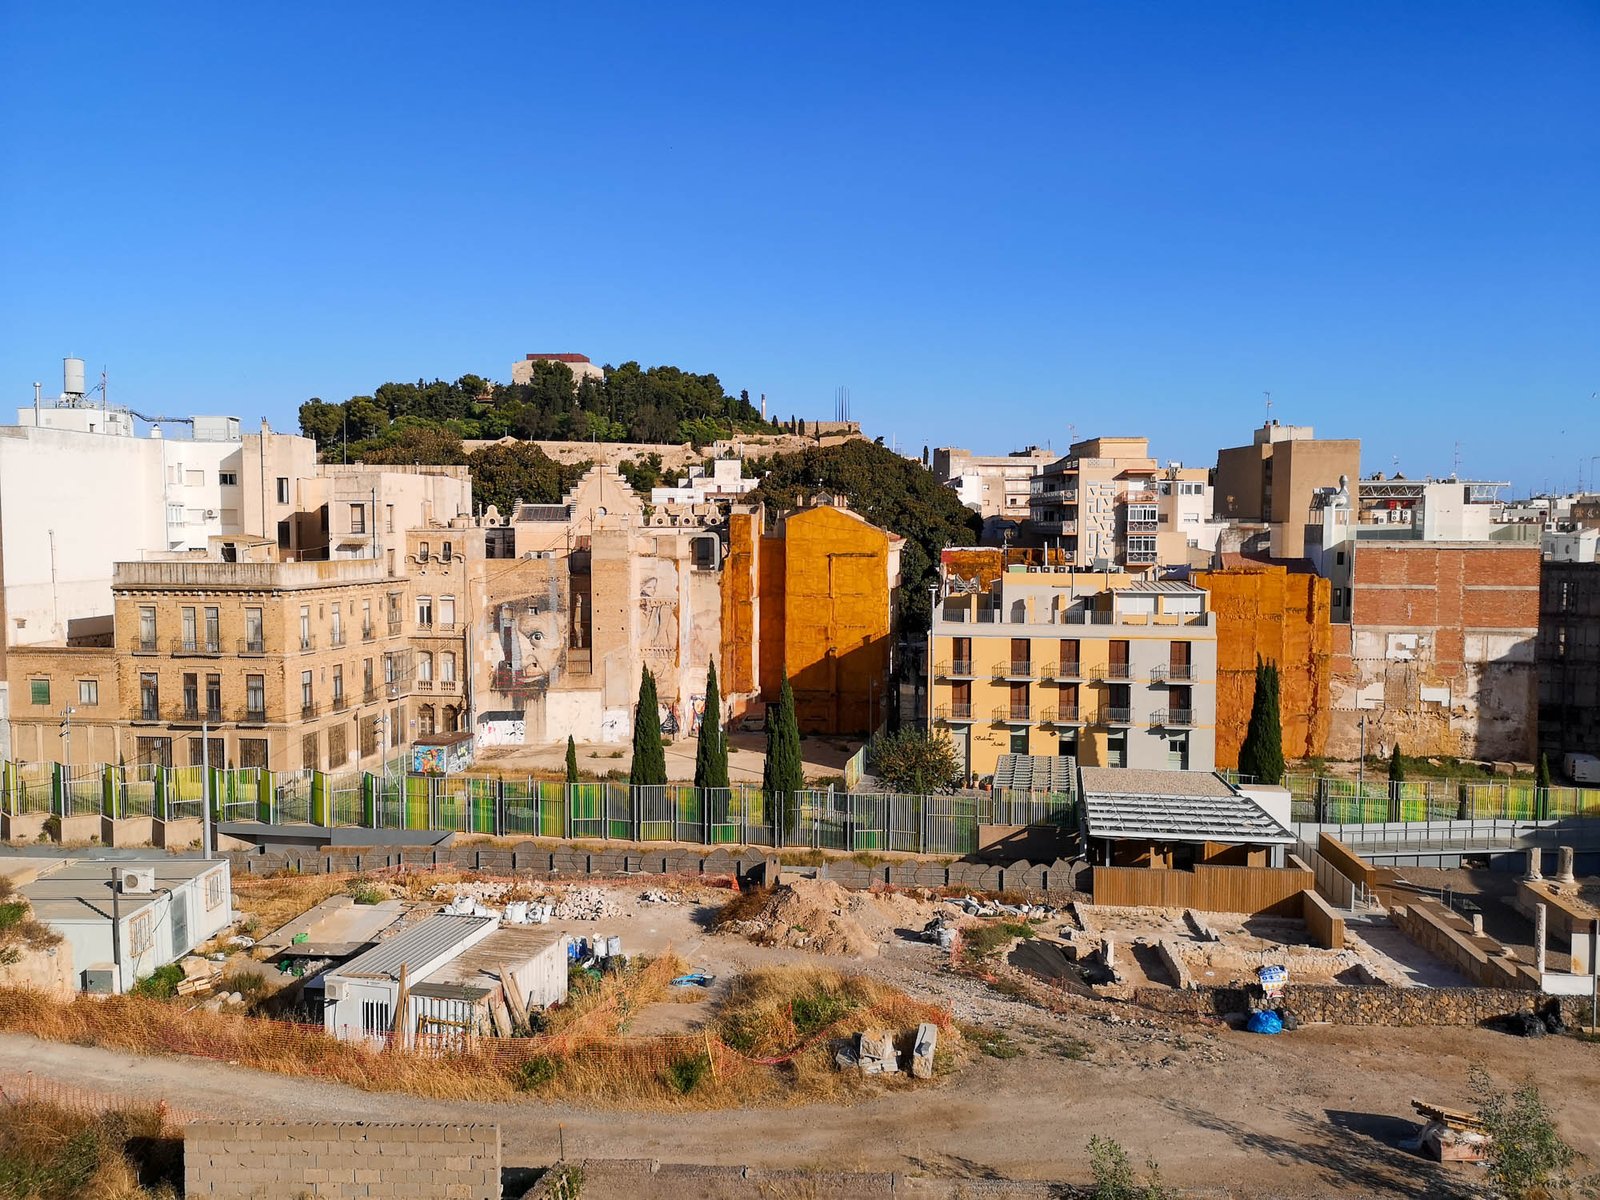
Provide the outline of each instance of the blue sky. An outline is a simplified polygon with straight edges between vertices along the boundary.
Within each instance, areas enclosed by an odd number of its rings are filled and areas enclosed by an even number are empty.
[[[343,3],[321,6],[11,4],[0,9],[0,381],[23,404],[35,379],[59,389],[59,357],[71,351],[110,369],[112,397],[147,411],[228,411],[291,428],[300,401],[365,393],[384,380],[480,373],[502,380],[525,351],[580,351],[600,362],[674,363],[767,396],[775,413],[829,416],[840,383],[870,430],[911,447],[952,443],[990,452],[1096,434],[1148,434],[1158,455],[1204,464],[1260,423],[1268,389],[1278,418],[1364,439],[1364,470],[1449,471],[1459,438],[1463,473],[1571,487],[1600,445],[1600,168],[1600,3],[1408,3],[1403,4],[619,5]]]

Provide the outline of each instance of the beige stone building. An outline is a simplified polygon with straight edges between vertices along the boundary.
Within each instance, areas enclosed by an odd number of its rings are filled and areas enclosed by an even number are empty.
[[[202,761],[202,738],[209,737],[209,761],[221,765],[334,770],[380,762],[382,752],[408,741],[414,630],[407,619],[405,582],[390,576],[382,562],[232,562],[181,559],[118,564],[114,577],[116,645],[100,650],[29,649],[16,662],[22,702],[12,712],[17,755],[26,759],[62,759],[62,709],[72,707],[72,760],[194,765]]]
[[[1306,553],[1306,527],[1317,522],[1313,509],[1318,492],[1338,490],[1342,479],[1356,480],[1360,472],[1360,442],[1356,439],[1317,439],[1311,426],[1283,426],[1272,420],[1256,430],[1251,445],[1220,450],[1214,482],[1214,512],[1217,518],[1236,523],[1257,524],[1268,526],[1271,558],[1302,558]]]
[[[1210,519],[1210,487],[1206,469],[1159,463],[1149,455],[1146,437],[1100,437],[1072,444],[1068,455],[1046,466],[1031,482],[1029,532],[1053,552],[1051,557],[1079,567],[1103,566],[1144,573],[1160,565],[1188,566],[1198,555],[1202,561],[1215,546],[1216,530]]]
[[[1184,583],[1142,580],[1126,573],[1097,573],[1014,567],[1000,577],[987,593],[945,596],[936,613],[931,649],[930,727],[949,735],[972,776],[989,776],[1003,754],[1072,755],[1085,765],[1210,771],[1214,768],[1216,711],[1216,624],[1206,592]]]

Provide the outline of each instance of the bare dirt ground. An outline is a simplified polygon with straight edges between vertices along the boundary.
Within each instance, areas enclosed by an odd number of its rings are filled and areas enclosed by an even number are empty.
[[[859,1104],[678,1113],[596,1110],[532,1101],[501,1104],[442,1102],[286,1078],[207,1061],[138,1058],[122,1053],[0,1034],[0,1074],[24,1071],[72,1085],[151,1098],[223,1118],[495,1121],[502,1127],[507,1167],[544,1165],[556,1158],[563,1135],[567,1157],[653,1157],[664,1161],[892,1170],[929,1175],[1087,1181],[1083,1147],[1094,1134],[1116,1137],[1137,1161],[1154,1155],[1171,1184],[1239,1197],[1469,1196],[1479,1175],[1473,1167],[1439,1167],[1397,1147],[1416,1127],[1410,1097],[1470,1109],[1467,1068],[1479,1062],[1504,1085],[1535,1077],[1569,1141],[1600,1163],[1600,1046],[1565,1038],[1525,1040],[1486,1030],[1307,1027],[1278,1037],[1260,1037],[1210,1024],[1158,1017],[1126,1004],[1062,995],[1051,1011],[949,969],[949,954],[915,938],[899,920],[918,917],[933,905],[850,913],[874,946],[865,958],[711,932],[712,917],[729,892],[672,880],[621,882],[610,889],[616,913],[599,921],[558,921],[556,926],[582,935],[616,934],[630,954],[670,949],[718,982],[640,1011],[631,1027],[637,1033],[683,1032],[708,1021],[731,975],[750,967],[796,962],[861,971],[951,1008],[959,1022],[997,1032],[1010,1058],[979,1056],[955,1074],[925,1088],[884,1093]]]
[[[506,746],[485,748],[477,754],[477,765],[486,770],[509,773],[528,772],[561,773],[565,764],[565,743],[553,743],[539,746]],[[811,736],[802,739],[803,768],[808,779],[818,780],[841,776],[846,762],[863,743],[859,738]],[[765,733],[738,730],[728,735],[730,780],[735,783],[760,783],[763,776]],[[613,770],[626,773],[632,761],[630,744],[584,743],[576,746],[580,771],[600,777]],[[664,747],[669,781],[686,782],[693,780],[699,738],[680,735]]]

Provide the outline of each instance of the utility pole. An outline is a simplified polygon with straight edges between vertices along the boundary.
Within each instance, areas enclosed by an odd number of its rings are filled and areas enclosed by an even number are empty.
[[[209,758],[209,726],[208,719],[202,721],[202,842],[204,859],[209,860],[213,859],[213,841],[211,827],[211,804]]]
[[[71,815],[70,801],[71,793],[71,750],[70,746],[71,730],[71,720],[76,708],[69,706],[62,711],[61,733],[63,744],[63,758],[61,810],[60,815],[64,818]]]
[[[1358,765],[1358,802],[1364,798],[1364,771],[1367,716],[1363,711],[1359,722],[1360,738],[1360,745]]]
[[[113,866],[111,870],[113,967],[112,994],[122,993],[121,978],[120,899],[122,868]]]

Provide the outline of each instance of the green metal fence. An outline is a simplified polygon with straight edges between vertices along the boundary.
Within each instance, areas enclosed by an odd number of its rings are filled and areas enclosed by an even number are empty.
[[[567,784],[561,781],[357,772],[270,771],[264,768],[209,768],[198,767],[83,765],[68,771],[59,765],[0,762],[0,808],[7,814],[101,815],[109,818],[198,819],[208,793],[214,820],[399,830],[436,830],[513,837],[808,848],[854,851],[884,850],[961,855],[977,849],[980,825],[1076,824],[1076,807],[1072,794],[1011,793],[923,796],[810,789],[788,797],[769,796],[754,784],[705,790],[682,784],[634,787],[618,780]]]

